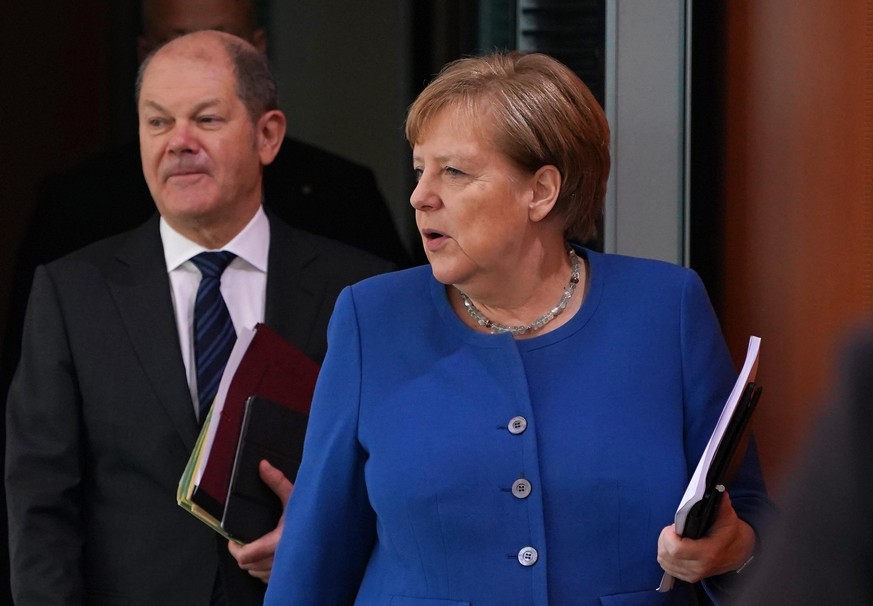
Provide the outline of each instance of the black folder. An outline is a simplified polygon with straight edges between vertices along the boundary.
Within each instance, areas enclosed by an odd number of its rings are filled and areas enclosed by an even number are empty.
[[[252,396],[246,400],[242,428],[234,462],[228,494],[222,520],[222,527],[232,536],[246,542],[257,539],[275,528],[282,513],[282,503],[275,493],[260,479],[258,468],[261,460],[266,459],[275,467],[281,470],[288,479],[294,482],[302,457],[303,445],[308,419],[308,415],[259,396]]]
[[[716,450],[706,478],[705,490],[703,496],[689,511],[682,534],[686,538],[696,539],[704,536],[715,520],[722,495],[734,472],[738,461],[733,460],[737,451],[744,452],[745,448],[739,449],[740,444],[746,444],[748,436],[748,425],[761,393],[762,387],[751,381],[746,386],[734,412],[728,424],[721,442]]]

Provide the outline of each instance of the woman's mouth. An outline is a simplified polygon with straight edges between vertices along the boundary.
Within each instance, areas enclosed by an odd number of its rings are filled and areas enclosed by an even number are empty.
[[[448,236],[441,232],[435,230],[427,229],[422,231],[425,248],[428,251],[434,251],[440,248],[448,240]]]

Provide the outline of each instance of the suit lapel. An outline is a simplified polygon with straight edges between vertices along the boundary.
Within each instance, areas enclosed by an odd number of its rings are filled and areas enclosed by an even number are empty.
[[[265,323],[281,334],[299,349],[306,353],[320,308],[323,294],[320,282],[306,272],[306,268],[315,260],[317,253],[300,245],[291,229],[272,214],[268,213],[271,231],[266,298]]]
[[[114,298],[133,348],[159,402],[187,448],[192,449],[199,433],[184,370],[160,236],[158,219],[156,215],[151,221],[132,231],[119,250],[107,276],[108,287]],[[269,212],[271,234],[265,312],[265,322],[309,356],[308,348],[324,296],[323,283],[305,269],[316,259],[317,253],[300,245],[294,237],[294,231]]]
[[[133,232],[120,249],[107,278],[109,288],[116,301],[120,315],[143,370],[149,379],[153,390],[164,411],[184,442],[186,449],[192,449],[199,433],[182,360],[171,297],[171,291],[160,238],[157,216]]]

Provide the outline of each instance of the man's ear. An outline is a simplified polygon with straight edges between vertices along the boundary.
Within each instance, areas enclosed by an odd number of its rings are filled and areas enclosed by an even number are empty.
[[[560,173],[556,167],[552,165],[545,165],[536,171],[533,178],[533,194],[529,206],[529,216],[532,221],[537,222],[542,220],[547,217],[556,203],[561,187],[561,177]]]
[[[286,119],[283,113],[279,110],[271,110],[262,115],[257,124],[257,142],[261,163],[263,165],[268,165],[273,161],[279,150],[284,139],[286,128]]]

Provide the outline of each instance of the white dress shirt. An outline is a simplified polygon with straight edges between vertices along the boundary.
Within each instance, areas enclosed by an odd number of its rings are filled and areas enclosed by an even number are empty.
[[[261,207],[241,232],[222,249],[236,255],[222,274],[220,288],[237,334],[243,327],[252,328],[258,323],[264,321],[270,233],[269,221]],[[176,232],[162,217],[160,221],[160,234],[162,239],[165,259],[171,285],[171,293],[182,356],[195,412],[199,409],[193,339],[194,304],[201,277],[200,272],[190,259],[207,249]]]

